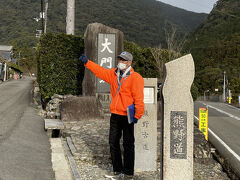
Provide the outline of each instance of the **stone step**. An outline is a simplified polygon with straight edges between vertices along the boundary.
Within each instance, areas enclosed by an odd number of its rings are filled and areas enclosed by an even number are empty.
[[[50,138],[55,137],[59,137],[61,134],[61,130],[65,129],[64,128],[64,125],[62,121],[59,119],[44,119],[45,126],[44,127],[47,132],[48,137]]]

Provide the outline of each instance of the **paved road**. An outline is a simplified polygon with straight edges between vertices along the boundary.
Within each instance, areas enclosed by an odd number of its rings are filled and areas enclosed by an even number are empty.
[[[222,140],[221,144],[225,144],[225,146],[218,150],[225,154],[232,154],[230,158],[234,159],[231,163],[239,167],[236,167],[240,174],[240,166],[239,168],[240,160],[240,109],[238,108],[233,107],[224,103],[210,102],[195,102],[194,113],[196,117],[199,117],[199,113],[198,111],[199,107],[206,107],[206,105],[208,105],[209,113],[209,127],[211,131]],[[222,149],[226,149],[223,152]]]
[[[50,145],[46,134],[43,127],[44,127],[43,121],[40,117],[36,115],[36,110],[31,105],[31,99],[32,79],[28,78],[26,79],[14,80],[0,84],[0,180],[50,180],[54,179],[54,174],[52,169]]]

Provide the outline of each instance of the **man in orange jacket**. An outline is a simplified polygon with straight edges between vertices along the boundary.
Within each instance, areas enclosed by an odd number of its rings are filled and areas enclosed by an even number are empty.
[[[144,81],[141,75],[134,71],[131,66],[133,58],[132,54],[125,51],[117,56],[118,60],[117,68],[109,69],[105,69],[97,64],[87,59],[86,55],[83,54],[80,59],[85,65],[85,67],[92,71],[95,75],[106,82],[110,84],[111,88],[111,100],[110,108],[111,112],[110,125],[110,132],[109,137],[110,151],[112,160],[113,168],[113,176],[116,177],[124,176],[124,179],[132,179],[134,174],[134,161],[135,157],[134,140],[134,125],[133,123],[129,124],[127,116],[127,107],[132,104],[136,105],[135,106],[135,110],[134,123],[136,123],[141,117],[144,113],[144,104],[143,100],[144,96],[143,92],[144,86]],[[123,133],[124,162],[123,164],[122,161],[120,146],[120,140]]]

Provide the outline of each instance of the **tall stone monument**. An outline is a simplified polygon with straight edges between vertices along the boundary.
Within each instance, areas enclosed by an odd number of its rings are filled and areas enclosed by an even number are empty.
[[[193,59],[191,55],[187,55],[180,58],[165,64],[166,75],[165,80],[163,87],[164,112],[163,153],[163,180],[193,180],[193,125],[194,121],[193,116],[193,101],[190,90],[194,77],[195,71]]]
[[[157,78],[144,78],[144,95],[145,113],[135,126],[135,170],[136,172],[143,171],[156,171],[157,169]]]
[[[123,51],[123,33],[120,31],[104,25],[99,23],[94,23],[88,25],[84,35],[85,53],[88,58],[89,59],[105,68],[109,68],[110,69],[116,67],[116,56]],[[102,99],[109,99],[109,95],[110,91],[109,85],[105,82],[99,79],[91,72],[87,69],[85,69],[85,73],[83,81],[83,96],[96,96],[96,94],[102,95]]]

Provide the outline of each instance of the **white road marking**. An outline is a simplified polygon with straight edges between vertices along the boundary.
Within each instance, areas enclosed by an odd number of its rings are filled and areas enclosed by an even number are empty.
[[[208,129],[209,133],[210,133],[225,147],[239,162],[240,160],[240,156],[231,149],[225,142],[221,139],[209,128]],[[194,116],[199,122],[199,119],[194,115]]]
[[[216,110],[221,113],[228,115],[230,117],[240,121],[240,118],[229,113],[219,109],[210,105],[203,103],[204,105],[211,108]]]

